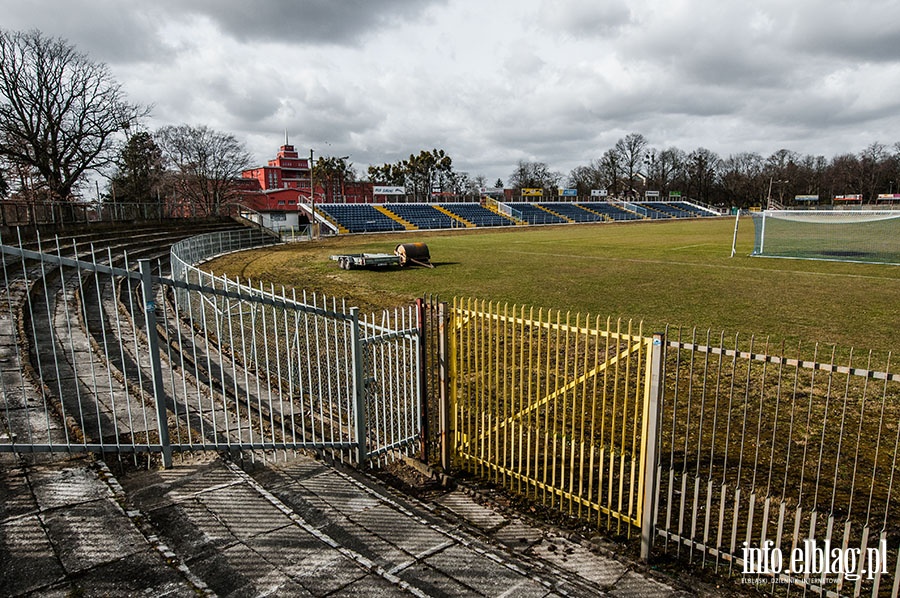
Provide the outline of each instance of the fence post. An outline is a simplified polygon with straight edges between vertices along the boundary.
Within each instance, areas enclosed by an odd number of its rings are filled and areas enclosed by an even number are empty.
[[[148,343],[155,402],[157,411],[159,436],[162,449],[163,464],[164,468],[172,468],[172,452],[167,421],[167,412],[164,395],[163,376],[156,329],[157,325],[155,310],[155,302],[152,288],[151,263],[150,259],[139,259],[139,266],[141,278],[142,295],[144,306],[146,333]]]
[[[426,306],[424,298],[417,298],[416,303],[418,338],[418,354],[419,366],[417,376],[418,395],[420,408],[420,417],[421,459],[423,463],[428,463],[429,426],[427,392],[427,375],[428,369],[427,365],[426,336],[427,332],[426,313]]]
[[[649,561],[651,548],[655,534],[655,522],[656,516],[654,509],[657,488],[656,484],[657,480],[660,405],[663,386],[662,374],[663,368],[665,334],[655,332],[652,338],[651,357],[648,367],[650,368],[650,386],[646,413],[643,457],[644,461],[644,477],[643,486],[644,490],[642,510],[641,533],[641,559],[645,562]]]
[[[363,370],[363,348],[359,320],[359,307],[350,307],[351,321],[351,346],[354,422],[356,437],[357,466],[362,468],[367,458],[367,427],[365,374]]]
[[[441,465],[445,474],[449,474],[451,468],[453,433],[451,421],[450,394],[450,358],[448,333],[450,328],[446,302],[440,302],[438,306],[439,331],[438,346],[440,401],[439,411],[440,421]]]

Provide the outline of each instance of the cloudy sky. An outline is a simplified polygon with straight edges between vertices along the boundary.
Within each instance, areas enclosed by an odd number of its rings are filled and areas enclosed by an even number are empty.
[[[3,29],[39,29],[48,35],[65,38],[96,61],[106,62],[133,102],[152,105],[148,128],[187,123],[234,134],[260,163],[274,156],[286,133],[303,154],[313,147],[318,155],[348,156],[361,174],[371,164],[394,162],[422,149],[443,148],[454,159],[454,169],[505,181],[519,160],[541,161],[563,174],[598,157],[628,133],[641,133],[653,148],[710,149],[722,156],[750,150],[766,156],[782,148],[827,157],[858,152],[876,141],[890,146],[900,140],[900,2],[896,0],[755,0],[751,2],[720,0],[151,0],[0,0]]]

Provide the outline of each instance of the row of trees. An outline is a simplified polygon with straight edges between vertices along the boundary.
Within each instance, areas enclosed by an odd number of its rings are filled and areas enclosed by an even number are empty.
[[[402,186],[406,188],[408,198],[414,201],[429,201],[436,194],[440,196],[467,197],[477,198],[481,187],[487,187],[484,177],[471,178],[468,173],[454,171],[451,158],[443,149],[421,150],[418,155],[411,154],[409,158],[395,163],[386,163],[380,166],[370,166],[367,171],[368,177],[371,182],[378,185]]]
[[[234,136],[214,131],[204,126],[179,125],[162,127],[154,135],[143,130],[130,136],[115,161],[106,196],[106,200],[127,203],[161,202],[165,196],[167,205],[181,206],[181,212],[201,216],[218,214],[222,207],[240,199],[240,192],[234,182],[251,163],[251,156]]]
[[[900,190],[900,141],[890,147],[875,142],[858,154],[842,154],[829,161],[823,156],[802,155],[783,148],[767,157],[749,151],[722,158],[704,147],[688,152],[676,148],[654,149],[640,133],[631,133],[587,165],[574,168],[567,177],[540,162],[520,162],[507,181],[514,190],[525,188],[544,188],[546,193],[555,194],[557,187],[577,188],[579,196],[588,196],[592,189],[604,189],[614,197],[643,197],[646,191],[658,191],[663,198],[673,191],[715,205],[734,205],[745,207],[765,203],[770,196],[784,204],[791,204],[796,195],[818,195],[825,203],[836,195],[861,194],[864,201],[873,201],[881,194],[892,194]]]
[[[588,197],[593,189],[606,190],[609,196],[621,198],[641,198],[648,191],[657,191],[663,199],[673,192],[714,205],[747,207],[764,204],[772,197],[783,204],[793,204],[795,195],[818,195],[826,204],[836,195],[861,195],[864,201],[874,201],[881,194],[900,193],[900,141],[889,147],[875,142],[858,154],[844,154],[827,161],[824,156],[801,155],[784,148],[767,157],[751,152],[729,155],[726,159],[703,147],[689,152],[676,148],[652,148],[642,134],[632,132],[587,165],[574,168],[566,177],[543,162],[520,161],[508,178],[506,187],[517,197],[523,188],[543,188],[545,197],[554,197],[560,187],[575,188],[579,197]],[[416,201],[428,201],[436,191],[456,196],[477,195],[480,188],[490,186],[482,175],[472,178],[467,174],[453,171],[451,158],[444,150],[434,149],[395,163],[368,167],[368,178],[376,184],[406,186],[407,196]],[[504,187],[503,180],[496,180],[493,187]]]
[[[158,201],[171,194],[196,214],[212,214],[239,196],[235,181],[252,160],[235,136],[202,126],[167,126],[151,134],[140,127],[150,108],[128,102],[124,93],[103,64],[97,64],[63,40],[47,37],[38,31],[12,32],[0,30],[0,198],[13,194],[23,197],[60,200],[72,199],[89,171],[105,172],[109,177],[107,199],[134,202]],[[828,160],[823,156],[801,155],[783,148],[767,157],[747,151],[723,158],[708,149],[653,148],[642,134],[632,132],[585,165],[576,167],[565,177],[542,162],[519,162],[506,184],[514,190],[541,188],[551,197],[560,186],[577,189],[579,196],[588,196],[593,189],[604,189],[614,197],[642,197],[647,190],[658,191],[663,198],[673,191],[711,204],[749,206],[763,202],[772,195],[788,204],[795,195],[819,195],[826,201],[835,195],[861,194],[866,201],[900,189],[900,141],[889,147],[875,142],[858,154],[843,154]],[[485,177],[454,171],[452,158],[443,150],[434,148],[400,161],[367,168],[368,180],[375,184],[405,186],[409,199],[426,202],[436,194],[477,199],[481,187],[504,187],[502,179],[490,184]],[[328,190],[357,177],[346,158],[322,157],[315,163],[312,176]]]

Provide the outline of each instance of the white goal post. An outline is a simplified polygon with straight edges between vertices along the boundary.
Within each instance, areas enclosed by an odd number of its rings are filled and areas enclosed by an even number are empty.
[[[767,210],[752,214],[755,228],[754,256],[890,264],[900,264],[900,210]]]

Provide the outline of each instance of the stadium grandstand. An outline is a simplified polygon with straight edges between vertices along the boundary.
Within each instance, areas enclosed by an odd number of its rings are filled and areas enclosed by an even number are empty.
[[[498,203],[496,210],[474,202],[460,203],[316,204],[320,214],[342,233],[381,232],[408,230],[435,230],[440,229],[607,222],[618,221],[656,220],[707,217],[719,215],[715,211],[686,202],[604,202],[546,202],[530,203],[520,202]]]
[[[314,219],[330,231],[340,233],[358,233],[486,227],[496,227],[690,218],[719,215],[715,210],[689,201],[579,201],[573,196],[571,201],[511,201],[515,190],[507,189],[497,195],[497,199],[485,196],[471,201],[439,201],[456,197],[431,196],[434,201],[426,203],[407,202],[401,186],[398,193],[380,194],[371,181],[313,180],[312,157],[302,157],[286,137],[276,156],[265,165],[245,170],[238,181],[243,205],[257,224],[276,230],[306,226]]]

